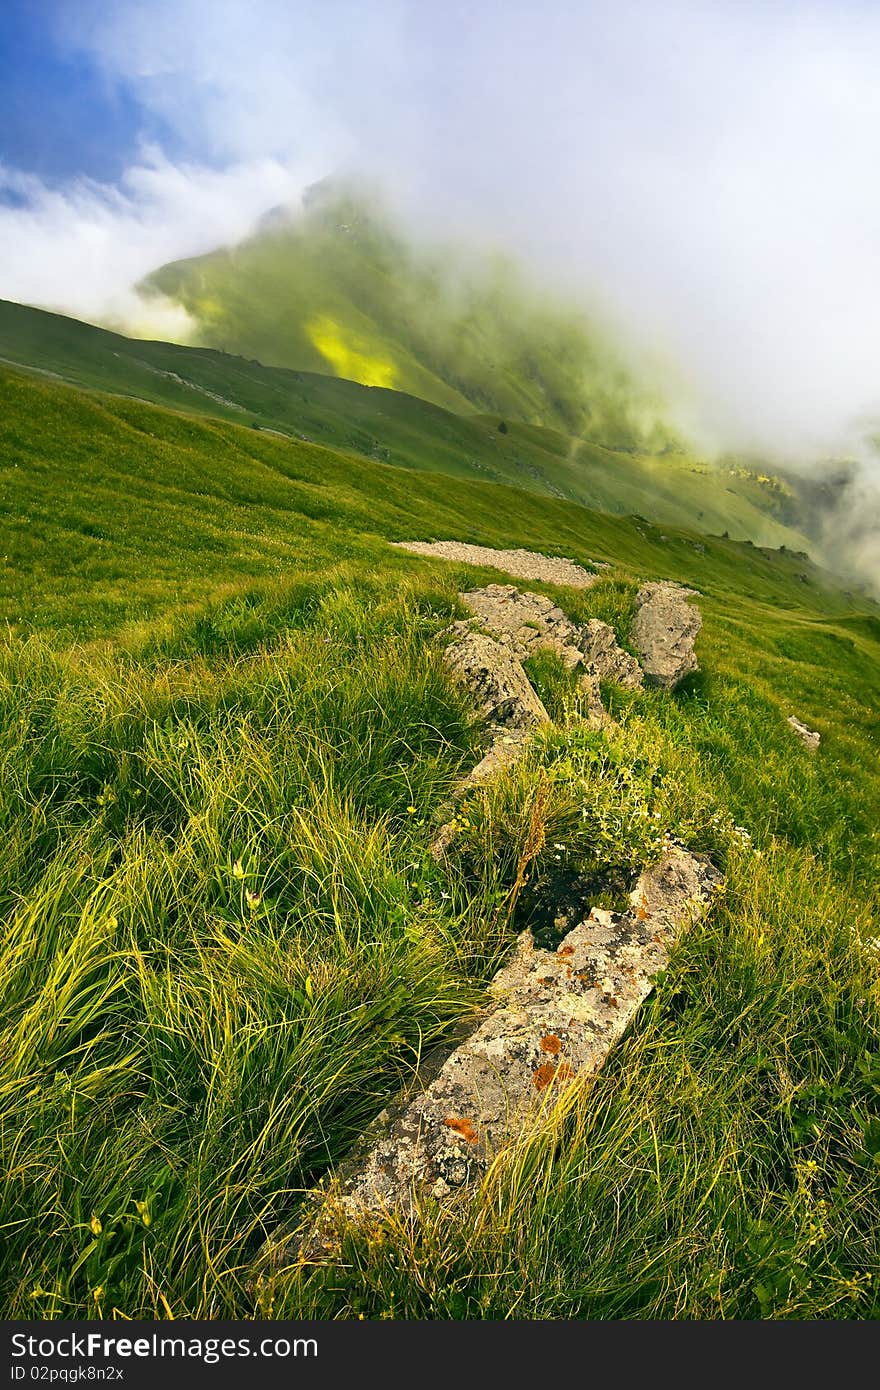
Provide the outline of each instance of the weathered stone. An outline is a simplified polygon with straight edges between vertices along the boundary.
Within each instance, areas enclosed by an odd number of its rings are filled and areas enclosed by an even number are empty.
[[[789,716],[787,722],[794,731],[803,742],[808,749],[815,751],[819,746],[822,737],[818,731],[812,731],[795,716]]]
[[[585,588],[594,584],[598,576],[570,559],[548,556],[523,549],[506,550],[453,541],[416,542],[392,542],[397,547],[422,556],[446,559],[479,566],[490,566],[519,578],[580,588]],[[602,568],[608,568],[607,563],[599,562]]]
[[[492,729],[492,743],[479,762],[468,775],[462,790],[466,790],[473,786],[481,785],[491,780],[504,768],[517,761],[523,751],[528,738],[528,733],[516,730],[506,731],[495,726]]]
[[[546,596],[520,591],[513,585],[493,584],[459,595],[475,617],[455,622],[445,635],[453,635],[444,657],[451,670],[468,686],[489,726],[491,742],[486,754],[459,786],[459,794],[475,785],[483,784],[520,755],[530,731],[548,720],[548,715],[519,662],[543,648],[553,649],[569,669],[579,671],[579,683],[585,698],[587,723],[601,729],[613,722],[601,703],[600,680],[615,680],[627,686],[641,685],[643,674],[635,659],[619,647],[611,627],[595,618],[582,625],[575,624]],[[431,848],[435,857],[443,858],[454,834],[452,823],[442,826]]]
[[[584,624],[575,624],[547,597],[527,591],[521,592],[513,585],[493,584],[463,593],[459,597],[475,616],[475,621],[523,660],[541,649],[552,649],[569,670],[579,670],[593,682],[611,679],[630,686],[641,685],[643,678],[638,662],[618,645],[612,628],[601,620],[591,619]]]
[[[487,721],[490,743],[482,758],[458,786],[458,795],[489,781],[504,767],[515,761],[520,755],[531,731],[549,721],[549,716],[518,660],[509,649],[485,634],[471,629],[470,623],[458,623],[453,626],[454,638],[445,651],[444,658],[450,669],[471,692],[480,712]],[[431,854],[439,861],[444,857],[455,835],[455,821],[449,821],[441,827],[431,846]]]
[[[636,598],[636,612],[632,629],[632,641],[638,653],[648,682],[666,689],[674,689],[686,675],[698,669],[694,643],[702,623],[700,611],[685,601],[698,592],[669,582],[643,585]]]
[[[579,664],[583,658],[575,645],[580,631],[549,598],[529,592],[521,593],[514,585],[491,584],[483,588],[461,593],[460,598],[475,616],[479,625],[489,630],[496,639],[509,648],[522,660],[543,647],[552,647],[570,669]]]
[[[612,628],[608,624],[596,619],[589,619],[580,629],[577,645],[581,653],[586,673],[597,680],[613,681],[628,688],[637,688],[644,683],[644,675],[637,659],[619,646]]]
[[[500,643],[481,632],[466,630],[458,632],[453,642],[446,648],[445,659],[450,669],[471,691],[482,715],[491,723],[510,729],[524,731],[549,721],[549,716],[516,657]]]
[[[578,677],[578,685],[585,699],[587,724],[594,729],[604,729],[613,726],[614,721],[603,705],[599,683],[598,679],[584,672]]]
[[[653,986],[655,975],[666,966],[677,932],[701,914],[722,878],[706,858],[670,843],[658,867],[643,872],[633,890],[629,910],[619,913],[597,909],[566,935],[556,952],[534,948],[529,932],[520,937],[511,962],[496,974],[489,991],[494,1007],[473,1033],[448,1057],[427,1089],[407,1104],[388,1130],[328,1193],[320,1193],[317,1219],[301,1241],[314,1253],[331,1243],[332,1229],[339,1217],[356,1219],[397,1209],[411,1215],[418,1195],[429,1192],[439,1199],[481,1178],[495,1154],[545,1110],[567,1084],[595,1074]]]

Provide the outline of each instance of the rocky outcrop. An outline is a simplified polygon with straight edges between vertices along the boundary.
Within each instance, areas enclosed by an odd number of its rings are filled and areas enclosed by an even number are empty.
[[[397,1209],[411,1214],[419,1194],[429,1193],[440,1200],[480,1178],[496,1153],[536,1117],[573,1081],[595,1074],[649,992],[680,930],[703,913],[722,877],[706,858],[670,843],[659,865],[642,873],[633,890],[629,910],[620,913],[595,909],[567,934],[555,952],[535,948],[527,932],[520,939],[511,962],[497,974],[490,988],[491,1010],[474,1032],[448,1057],[427,1089],[403,1107],[393,1123],[329,1193],[318,1193],[319,1211],[304,1240],[313,1254],[332,1243],[332,1229],[339,1219],[356,1219]]]
[[[555,951],[536,948],[529,931],[520,937],[512,957],[488,987],[489,1005],[468,1037],[421,1079],[421,1090],[378,1117],[334,1182],[313,1192],[314,1210],[296,1237],[282,1239],[263,1251],[262,1266],[268,1271],[297,1254],[315,1260],[334,1256],[342,1225],[394,1212],[414,1221],[422,1196],[442,1201],[479,1180],[499,1152],[544,1114],[565,1087],[596,1074],[666,966],[678,932],[701,915],[723,879],[709,860],[668,840],[660,864],[640,874],[625,912],[585,908],[583,896],[558,918],[564,937]],[[638,686],[644,677],[636,661],[617,644],[612,628],[596,619],[576,625],[550,599],[506,585],[491,585],[459,595],[474,617],[453,624],[445,657],[450,668],[468,687],[493,736],[490,749],[464,785],[484,780],[517,754],[532,732],[548,721],[547,712],[523,670],[522,661],[545,646],[554,650],[594,693],[602,717],[597,687],[602,679]],[[641,589],[634,632],[652,678],[671,687],[697,665],[692,650],[701,616],[684,602],[692,592],[665,583]],[[434,853],[444,853],[453,832],[451,823],[440,832]]]
[[[583,624],[574,623],[548,597],[527,591],[521,592],[513,585],[493,584],[460,594],[460,599],[476,617],[456,625],[456,630],[477,626],[488,631],[522,661],[542,649],[552,649],[569,670],[577,670],[592,681],[613,680],[634,688],[642,683],[643,675],[637,660],[619,646],[612,628],[601,620],[591,619]]]
[[[467,624],[459,624],[455,638],[445,650],[445,660],[451,671],[469,689],[482,716],[487,721],[490,744],[484,756],[468,775],[459,791],[489,781],[501,768],[517,759],[530,732],[550,720],[545,707],[528,679],[522,666],[510,650],[486,634],[471,630]],[[452,838],[453,826],[451,822],[440,830],[432,848],[436,857],[443,856]]]
[[[809,750],[814,751],[818,748],[821,740],[821,736],[819,732],[811,730],[796,717],[792,715],[788,717],[787,722]]]
[[[478,625],[486,629],[520,659],[524,659],[542,647],[551,647],[570,669],[581,663],[583,657],[575,644],[580,631],[548,597],[530,592],[521,592],[513,585],[491,584],[485,587],[465,592],[459,595],[462,602],[475,616]]]
[[[521,731],[526,731],[548,721],[549,717],[542,703],[527,677],[519,660],[503,645],[492,637],[464,626],[458,630],[455,638],[445,651],[445,660],[451,671],[466,684],[474,697],[480,712],[490,723]]]
[[[488,751],[462,784],[460,791],[488,780],[518,756],[529,733],[550,718],[520,663],[541,649],[553,649],[569,670],[577,670],[586,700],[586,719],[595,727],[603,727],[610,721],[601,701],[599,682],[612,679],[629,686],[639,686],[644,678],[636,660],[618,645],[612,628],[595,618],[581,625],[572,622],[552,600],[542,595],[517,590],[513,585],[492,584],[458,596],[474,616],[454,623],[444,636],[453,635],[444,657],[451,671],[467,686],[488,726],[491,740]],[[444,854],[452,837],[451,823],[440,830],[433,847],[436,856]]]
[[[633,644],[639,655],[646,679],[651,684],[671,691],[689,674],[698,669],[694,644],[702,624],[701,613],[686,600],[698,592],[667,581],[643,585],[636,598],[636,611],[631,634]]]
[[[628,688],[637,688],[644,683],[644,674],[636,658],[619,646],[613,630],[609,624],[597,619],[590,619],[581,626],[577,643],[585,674],[597,681],[611,681]]]
[[[523,549],[506,550],[453,541],[415,542],[392,542],[396,547],[426,557],[447,559],[477,566],[490,566],[518,578],[585,589],[595,583],[598,576],[570,559],[545,555]],[[607,563],[597,562],[597,567],[608,568]]]
[[[512,585],[492,584],[458,595],[474,617],[458,621],[442,636],[453,636],[444,655],[449,668],[467,686],[488,726],[491,742],[483,758],[462,783],[459,792],[489,780],[501,768],[517,758],[530,732],[550,719],[520,663],[541,649],[553,649],[569,670],[578,671],[581,688],[586,697],[586,719],[595,728],[605,727],[610,719],[601,702],[600,681],[609,679],[634,688],[644,681],[638,662],[618,645],[612,627],[596,618],[577,625],[548,597],[519,589]],[[451,823],[441,828],[432,849],[438,857],[445,853],[453,834]]]

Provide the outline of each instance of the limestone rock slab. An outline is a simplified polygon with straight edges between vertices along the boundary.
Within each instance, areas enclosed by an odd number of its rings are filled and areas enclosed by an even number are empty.
[[[674,689],[685,676],[698,669],[694,643],[703,622],[699,610],[686,601],[698,592],[666,581],[642,585],[636,599],[636,611],[631,634],[633,644],[639,654],[646,679],[651,684],[670,690]]]
[[[642,873],[632,892],[629,910],[618,913],[596,909],[565,936],[556,952],[535,948],[528,932],[520,938],[512,959],[495,977],[490,987],[491,1010],[470,1036],[449,1056],[428,1088],[409,1102],[396,1121],[327,1197],[318,1214],[314,1234],[320,1249],[322,1223],[343,1216],[356,1219],[396,1209],[412,1213],[417,1195],[428,1191],[438,1200],[481,1178],[494,1156],[576,1079],[595,1075],[651,990],[657,973],[665,967],[678,931],[700,916],[723,879],[707,859],[670,843],[659,865]]]
[[[515,730],[524,731],[550,721],[547,711],[528,679],[518,659],[502,644],[486,634],[466,629],[458,633],[445,652],[445,660],[450,669],[470,690],[482,715],[491,723]]]
[[[808,749],[814,751],[818,748],[821,741],[821,736],[819,732],[811,730],[794,715],[788,717],[787,722]]]

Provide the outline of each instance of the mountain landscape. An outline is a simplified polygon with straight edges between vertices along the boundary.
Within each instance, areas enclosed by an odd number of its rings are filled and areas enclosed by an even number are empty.
[[[212,416],[399,466],[505,483],[528,491],[567,499],[620,515],[636,513],[658,522],[685,525],[774,547],[806,548],[810,543],[806,533],[817,513],[799,493],[799,480],[769,475],[738,460],[717,468],[681,448],[656,453],[616,449],[542,425],[529,425],[508,417],[455,413],[410,395],[333,376],[272,367],[212,350],[130,339],[62,317],[0,300],[0,355],[6,363],[81,385],[150,401],[186,412]]]
[[[0,867],[0,1298],[8,1319],[856,1320],[880,1316],[880,609],[869,577],[842,563],[824,524],[851,476],[845,451],[819,468],[770,451],[704,450],[610,329],[503,254],[418,236],[358,183],[337,178],[267,213],[242,239],[154,267],[131,293],[172,308],[184,342],[133,336],[109,311],[86,323],[47,295],[38,305],[0,298],[0,815],[5,841]]]
[[[147,278],[142,287],[182,304],[204,344],[276,366],[328,373],[377,387],[394,388],[459,413],[492,413],[595,438],[613,448],[661,447],[675,437],[658,417],[658,404],[626,371],[605,337],[585,318],[527,282],[510,259],[445,246],[424,250],[403,234],[375,196],[359,186],[326,181],[305,191],[302,209],[277,209],[243,242],[196,259],[165,266]]]
[[[878,608],[806,557],[795,489],[765,474],[702,464],[683,447],[565,434],[559,418],[535,424],[526,395],[436,399],[201,347],[139,341],[8,302],[0,313],[4,522],[4,1069],[11,1113],[4,1202],[13,1247],[4,1294],[12,1314],[111,1311],[159,1317],[221,1308],[226,1315],[501,1316],[526,1305],[539,1316],[666,1316],[675,1305],[693,1315],[827,1315],[871,1309],[876,1170],[875,909]],[[490,1188],[454,1222],[426,1208],[417,1234],[346,1233],[346,1277],[300,1263],[261,1273],[260,1248],[295,1220],[302,1189],[345,1157],[361,1127],[412,1077],[424,1047],[444,1046],[480,1000],[480,990],[547,894],[583,877],[610,903],[669,835],[710,856],[727,878],[723,899],[679,944],[664,980],[582,1102],[568,1097],[486,1177]],[[387,542],[437,538],[564,555],[599,570],[588,590],[533,583],[576,619],[601,618],[627,646],[637,585],[656,578],[693,586],[701,596],[700,672],[675,692],[606,690],[615,724],[593,733],[558,657],[536,655],[527,667],[553,721],[522,763],[468,794],[452,857],[437,863],[430,845],[482,734],[434,639],[461,609],[456,594],[505,570],[416,557]],[[792,715],[822,734],[818,753],[805,749],[786,721]],[[59,1149],[56,1136],[74,1115],[75,1140]]]

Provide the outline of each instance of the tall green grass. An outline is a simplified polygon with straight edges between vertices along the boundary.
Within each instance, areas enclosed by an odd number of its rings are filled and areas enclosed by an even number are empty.
[[[3,653],[3,897],[8,920],[2,953],[4,1290],[10,1312],[62,1315],[117,1306],[161,1312],[163,1302],[228,1308],[236,1270],[298,1187],[340,1155],[418,1057],[473,1000],[470,908],[444,909],[415,843],[473,741],[462,700],[443,675],[428,637],[438,623],[402,602],[371,610],[343,589],[316,605],[311,627],[290,633],[270,650],[239,658],[92,662],[52,652],[36,639]]]
[[[0,1230],[0,1300],[7,1316],[810,1317],[875,1315],[880,1154],[880,1047],[877,937],[877,640],[872,605],[827,587],[797,559],[675,535],[499,489],[352,466],[326,451],[302,450],[293,481],[271,442],[137,405],[107,404],[9,378],[4,426],[14,523],[6,543],[16,621],[0,643]],[[427,1207],[417,1233],[392,1224],[344,1234],[337,1264],[264,1267],[263,1243],[301,1219],[305,1191],[347,1155],[361,1129],[466,1021],[520,928],[547,933],[545,905],[557,888],[615,903],[670,834],[714,856],[728,883],[709,918],[685,934],[658,988],[602,1074],[585,1090],[572,1089],[542,1128],[501,1156],[481,1189],[450,1213]],[[548,656],[530,668],[554,720],[519,767],[456,801],[457,780],[478,755],[480,731],[443,665],[438,637],[458,610],[456,592],[498,573],[414,559],[384,542],[428,527],[435,514],[463,537],[611,558],[617,567],[588,592],[544,587],[575,617],[602,616],[626,641],[637,579],[658,574],[689,580],[702,590],[701,671],[676,693],[605,691],[618,727],[602,734],[584,728],[574,685]],[[454,807],[459,827],[446,864],[435,864],[428,846]],[[784,722],[793,711],[822,731],[822,747],[811,756]]]
[[[1,965],[4,1303],[11,1316],[139,1315],[643,1316],[824,1312],[874,1307],[868,1274],[876,1254],[877,960],[860,944],[870,917],[837,881],[846,868],[780,841],[769,807],[738,828],[712,769],[680,734],[700,719],[660,694],[632,700],[612,736],[589,732],[569,709],[518,769],[459,804],[452,863],[439,869],[425,849],[475,742],[465,704],[444,673],[433,637],[447,618],[432,590],[378,602],[317,584],[286,596],[301,622],[253,644],[253,606],[237,604],[166,626],[124,657],[53,651],[37,638],[7,647],[3,661],[3,900],[8,919]],[[547,1128],[501,1161],[458,1224],[427,1212],[419,1241],[394,1230],[346,1240],[342,1269],[255,1277],[262,1242],[295,1221],[304,1188],[346,1155],[361,1128],[466,1014],[529,912],[509,896],[531,833],[531,877],[589,876],[614,897],[671,832],[712,853],[731,875],[725,904],[689,936],[622,1051],[580,1107],[569,1099]],[[809,1212],[822,1215],[821,1252],[810,1245]],[[767,756],[757,741],[742,756],[756,768]],[[538,843],[528,818],[541,790]]]

